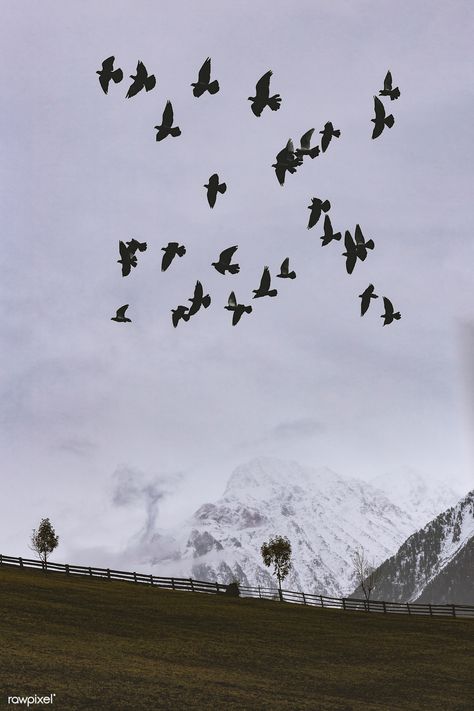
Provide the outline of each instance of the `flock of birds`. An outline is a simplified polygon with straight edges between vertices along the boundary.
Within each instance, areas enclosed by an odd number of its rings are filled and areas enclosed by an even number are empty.
[[[295,149],[292,138],[279,152],[273,165],[278,181],[283,187],[287,173],[294,174],[307,157],[313,159],[326,152],[333,138],[340,138],[341,132],[328,121],[320,132],[321,146],[310,146],[315,128],[306,131],[300,138],[300,147]],[[365,261],[369,250],[373,250],[375,245],[372,239],[366,240],[358,223],[353,235],[346,229],[344,238],[346,265],[346,272],[351,275],[358,260]],[[281,98],[279,94],[270,95],[270,81],[273,71],[268,71],[256,83],[255,96],[248,97],[253,115],[260,117],[265,107],[275,112],[280,108]],[[310,213],[307,229],[313,228],[325,212],[324,233],[321,238],[323,246],[342,239],[342,233],[334,232],[328,212],[332,206],[329,201],[313,197],[309,206]],[[187,321],[202,308],[207,309],[211,302],[210,294],[204,294],[202,283],[197,280],[192,297],[188,299],[190,306],[179,305],[171,311],[173,327],[177,327],[180,320]],[[126,277],[137,264],[137,252],[145,252],[148,244],[133,239],[128,242],[119,241],[119,251],[122,276]],[[199,70],[197,81],[191,84],[194,97],[200,97],[206,92],[212,95],[219,91],[219,82],[211,79],[211,59],[207,58]],[[149,74],[144,64],[138,60],[136,75],[129,75],[133,81],[127,91],[126,98],[132,98],[141,91],[149,92],[156,86],[156,79],[153,74]],[[168,100],[165,106],[160,124],[156,126],[156,141],[161,141],[169,136],[176,137],[182,135],[179,126],[174,126],[173,104]],[[114,67],[115,59],[112,55],[103,61],[101,70],[97,71],[100,85],[104,93],[108,93],[110,82],[117,84],[124,78],[122,69]],[[386,127],[391,128],[394,124],[393,114],[387,115],[381,99],[374,95],[374,111],[372,139],[378,138]],[[225,248],[211,265],[222,275],[239,273],[241,267],[233,259],[238,245]],[[223,195],[227,190],[226,182],[219,182],[219,174],[213,173],[205,185],[208,203],[211,209],[215,206],[218,194]],[[166,271],[176,257],[184,257],[187,248],[177,242],[169,242],[163,249],[161,270]],[[273,297],[277,295],[277,289],[271,287],[271,276],[269,267],[265,266],[257,289],[253,289],[254,298]],[[244,313],[252,313],[252,306],[239,303],[233,290],[224,309],[232,312],[232,325],[236,326]],[[385,76],[383,89],[379,90],[379,96],[387,97],[392,101],[400,97],[399,87],[393,88],[392,74],[389,70]],[[366,313],[372,300],[378,298],[372,283],[358,296],[361,300],[361,317]],[[401,318],[400,312],[395,311],[391,300],[384,296],[383,326]],[[296,279],[296,272],[290,269],[288,256],[282,263],[277,278]],[[128,308],[128,303],[119,308],[111,320],[119,322],[132,322],[125,314]]]

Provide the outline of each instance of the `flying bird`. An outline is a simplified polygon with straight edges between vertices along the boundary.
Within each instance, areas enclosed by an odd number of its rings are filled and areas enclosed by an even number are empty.
[[[191,302],[191,306],[189,309],[188,316],[190,317],[199,311],[202,306],[207,309],[211,302],[209,294],[203,296],[203,288],[201,282],[197,280],[196,284],[193,297],[187,300]]]
[[[274,297],[278,293],[276,289],[270,290],[271,278],[268,266],[265,266],[263,272],[260,283],[258,289],[253,290],[254,296],[253,298],[258,298],[266,296]]]
[[[123,73],[120,68],[114,69],[113,65],[115,60],[115,56],[111,56],[102,62],[102,69],[96,72],[99,76],[99,82],[101,87],[106,95],[108,91],[109,84],[111,80],[115,83],[119,83],[123,78]]]
[[[174,327],[176,328],[180,320],[188,321],[190,317],[187,307],[183,305],[179,305],[176,309],[171,309],[172,317],[172,322]]]
[[[390,71],[388,71],[385,77],[384,82],[384,89],[379,91],[379,96],[389,96],[391,100],[399,99],[400,94],[399,87],[392,88],[392,76]]]
[[[122,265],[122,276],[124,277],[129,275],[132,267],[136,267],[137,263],[137,259],[135,255],[131,253],[129,249],[123,241],[119,241],[119,247],[120,259],[116,261]]]
[[[304,133],[300,140],[300,148],[296,148],[296,155],[299,157],[303,157],[308,154],[312,159],[319,155],[320,151],[319,146],[311,148],[310,145],[312,136],[315,129],[313,128]]]
[[[215,204],[217,196],[217,193],[224,194],[226,191],[227,187],[225,182],[219,184],[219,178],[217,172],[208,178],[208,184],[203,185],[207,190],[207,199],[210,207],[213,208]]]
[[[360,226],[357,223],[354,234],[355,238],[357,257],[363,262],[366,258],[367,254],[367,249],[373,250],[375,245],[372,239],[366,241],[362,233]]]
[[[172,105],[170,101],[168,100],[165,106],[162,117],[162,124],[154,127],[157,130],[156,141],[160,141],[164,139],[168,136],[176,137],[181,135],[181,131],[179,127],[173,127],[173,122],[174,118]]]
[[[137,250],[141,252],[142,252],[146,251],[147,247],[147,243],[145,242],[141,243],[133,238],[132,239],[132,240],[126,243],[129,251],[131,255],[135,254]]]
[[[311,229],[319,220],[321,216],[321,212],[327,213],[331,206],[329,200],[322,201],[321,199],[315,197],[311,199],[311,204],[307,209],[311,210],[308,224],[307,229]]]
[[[252,313],[252,305],[246,306],[242,304],[238,304],[236,299],[235,292],[231,292],[228,299],[228,305],[224,307],[225,309],[233,312],[232,326],[235,326],[240,320],[244,312],[245,313]]]
[[[166,271],[176,256],[182,257],[186,253],[186,249],[184,245],[181,245],[177,242],[169,242],[167,246],[163,247],[161,251],[164,251],[161,267],[161,271]]]
[[[382,102],[374,95],[374,102],[375,118],[371,119],[374,124],[372,139],[374,139],[381,135],[385,127],[391,128],[394,124],[394,118],[392,114],[386,116],[385,109]]]
[[[239,272],[240,268],[239,264],[231,264],[232,258],[235,252],[238,248],[238,246],[233,246],[228,248],[221,252],[218,261],[212,263],[216,270],[224,276],[227,271],[231,274],[235,274]]]
[[[356,245],[349,231],[345,231],[345,247],[347,251],[342,254],[346,257],[346,270],[348,274],[352,273],[356,263],[357,259],[357,252]]]
[[[275,172],[280,185],[284,185],[286,170],[293,175],[296,171],[297,167],[301,165],[304,158],[296,156],[292,139],[290,138],[284,148],[276,155],[276,163],[271,166],[275,168]]]
[[[323,130],[319,132],[322,136],[321,143],[321,148],[323,153],[326,151],[333,137],[339,138],[342,131],[338,130],[334,130],[332,122],[327,122],[325,125]]]
[[[126,310],[127,310],[129,305],[127,304],[117,309],[115,317],[111,317],[111,320],[113,320],[117,322],[131,322],[131,319],[127,318],[125,315]]]
[[[295,271],[289,271],[289,257],[285,258],[281,265],[280,270],[280,274],[276,275],[276,276],[280,278],[284,278],[295,279],[296,275]]]
[[[339,241],[342,236],[340,232],[334,233],[330,217],[326,214],[324,222],[324,233],[321,239],[322,241],[321,246],[325,246],[329,244],[333,240]]]
[[[200,68],[198,75],[198,81],[190,85],[193,87],[193,94],[195,97],[199,97],[207,91],[211,94],[216,94],[219,90],[219,84],[217,80],[210,82],[211,64],[211,59],[208,57]]]
[[[393,320],[400,320],[401,316],[400,312],[394,312],[394,308],[391,301],[386,297],[384,295],[383,299],[385,310],[381,317],[384,318],[384,326],[389,324],[393,322]]]
[[[365,289],[363,293],[358,296],[361,298],[361,316],[363,316],[367,311],[370,305],[371,299],[375,299],[378,298],[378,295],[374,293],[374,285],[369,283],[369,286]]]
[[[134,96],[144,88],[147,92],[153,89],[156,84],[156,79],[154,75],[148,75],[148,72],[144,64],[138,60],[136,72],[136,75],[129,75],[134,80],[127,92],[126,98],[130,98]]]
[[[255,116],[260,117],[263,110],[267,105],[273,111],[280,109],[281,98],[279,94],[276,94],[270,97],[270,92],[269,88],[272,71],[270,70],[263,75],[256,84],[256,93],[255,97],[248,97],[248,100],[252,101],[251,108]]]

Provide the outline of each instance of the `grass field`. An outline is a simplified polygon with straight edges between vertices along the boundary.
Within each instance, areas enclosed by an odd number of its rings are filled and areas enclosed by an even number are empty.
[[[68,711],[101,709],[108,711],[147,709],[196,710],[381,711],[474,711],[474,620],[427,618],[324,610],[276,602],[158,590],[151,587],[0,567],[0,708],[16,708],[6,702],[8,696],[57,694],[50,708]]]

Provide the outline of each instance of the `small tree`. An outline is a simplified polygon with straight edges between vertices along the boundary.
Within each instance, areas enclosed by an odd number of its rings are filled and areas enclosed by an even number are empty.
[[[37,530],[33,529],[30,549],[37,553],[42,563],[46,566],[48,557],[57,546],[59,540],[51,523],[48,517],[41,520],[41,521]]]
[[[369,603],[371,594],[380,579],[380,570],[373,562],[369,562],[367,555],[363,547],[359,547],[355,551],[352,556],[354,570],[358,586],[362,589],[366,602]]]
[[[288,574],[292,566],[291,559],[291,553],[292,551],[290,542],[287,537],[276,536],[270,539],[268,543],[264,542],[260,549],[264,564],[268,567],[272,565],[274,566],[273,574],[277,576],[280,601],[282,599],[281,582]]]

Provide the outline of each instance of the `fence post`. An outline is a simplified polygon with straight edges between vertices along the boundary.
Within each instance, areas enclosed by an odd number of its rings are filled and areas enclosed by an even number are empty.
[[[190,578],[191,590],[193,593],[194,591],[194,587],[192,578]]]
[[[409,603],[406,603],[408,612],[408,614],[411,614]]]
[[[154,575],[150,574],[150,583],[153,587],[154,583],[153,580],[153,576]]]
[[[23,568],[23,561],[22,557],[19,557],[20,567]]]
[[[431,617],[433,614],[432,610],[432,606],[430,603],[429,606],[429,610]]]
[[[110,570],[111,569],[107,568],[107,577],[110,581],[111,577]]]
[[[261,589],[259,585],[258,588],[259,599],[261,599]]]
[[[133,573],[134,578],[134,582],[137,583],[137,578],[135,570]]]
[[[386,606],[386,604],[384,600],[383,603],[383,610],[385,614],[387,613]]]
[[[174,591],[175,589],[175,581],[173,577],[171,579],[171,586]]]
[[[216,587],[216,594],[220,593],[219,592],[219,586],[218,582],[215,583]]]
[[[69,575],[69,564],[65,564],[65,567],[66,575]]]
[[[306,605],[306,599],[305,594],[306,593],[302,592],[303,600],[304,605]]]
[[[453,617],[456,617],[456,613],[455,606],[453,603],[452,608],[452,613]]]
[[[346,610],[346,603],[345,598],[342,598],[343,611],[344,610]]]
[[[324,607],[324,604],[322,595],[320,595],[321,607]]]
[[[0,565],[4,564],[3,563],[2,555],[0,552]]]

